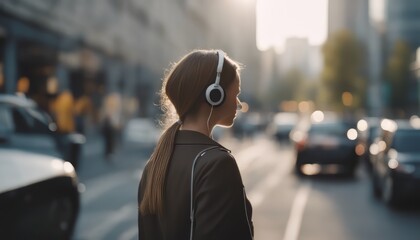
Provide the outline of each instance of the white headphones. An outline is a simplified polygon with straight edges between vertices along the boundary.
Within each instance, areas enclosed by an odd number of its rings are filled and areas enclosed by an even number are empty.
[[[223,51],[219,50],[217,50],[218,58],[217,72],[216,78],[214,83],[207,87],[206,92],[206,99],[209,104],[213,106],[218,106],[223,102],[225,94],[223,89],[220,85],[220,81],[221,73],[223,68],[224,60],[224,55]]]

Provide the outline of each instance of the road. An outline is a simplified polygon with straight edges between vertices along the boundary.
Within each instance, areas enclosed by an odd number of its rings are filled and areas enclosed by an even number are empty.
[[[279,144],[263,134],[253,138],[240,140],[228,137],[220,140],[223,145],[230,149],[237,160],[248,196],[253,206],[254,216],[255,239],[259,240],[332,239],[366,240],[377,239],[385,240],[392,239],[420,239],[420,207],[416,206],[401,210],[391,210],[372,196],[370,186],[369,178],[361,165],[354,178],[327,176],[296,177],[292,171],[294,156],[293,148],[286,144]],[[106,239],[128,240],[137,239],[137,189],[142,170],[150,152],[137,150],[125,151],[121,149],[116,153],[112,162],[107,162],[102,158],[100,141],[96,141],[86,152],[79,173],[82,192],[82,206],[75,233],[74,240]]]

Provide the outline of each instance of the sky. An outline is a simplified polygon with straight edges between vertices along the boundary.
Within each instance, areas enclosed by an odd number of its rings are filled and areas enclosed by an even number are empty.
[[[384,0],[370,0],[369,5],[370,3],[370,14],[373,20],[377,22],[380,22],[384,20],[384,14],[385,10],[384,9],[385,5]]]
[[[278,51],[282,52],[284,45],[286,39],[292,37],[306,37],[311,45],[320,45],[326,40],[327,34],[327,20],[328,0],[257,0],[257,45],[258,49],[263,51],[273,47]]]

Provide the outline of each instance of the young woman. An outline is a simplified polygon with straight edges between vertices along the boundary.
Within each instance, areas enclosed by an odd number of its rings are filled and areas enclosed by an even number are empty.
[[[170,125],[162,135],[144,170],[138,192],[139,212],[138,216],[139,240],[154,240],[167,239],[180,240],[191,239],[204,240],[208,239],[229,240],[236,239],[240,240],[253,239],[252,208],[246,196],[240,173],[235,160],[229,151],[211,138],[212,129],[216,125],[229,126],[233,125],[237,109],[240,104],[238,97],[240,90],[240,66],[221,51],[209,50],[197,50],[186,55],[178,63],[174,64],[164,79],[161,94],[161,101],[162,107],[166,114],[165,120]]]

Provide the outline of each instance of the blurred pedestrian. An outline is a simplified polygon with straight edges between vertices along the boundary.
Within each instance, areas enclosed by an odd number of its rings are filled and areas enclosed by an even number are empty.
[[[72,94],[69,90],[65,90],[56,95],[55,101],[52,101],[50,107],[50,111],[54,118],[56,122],[57,126],[57,132],[64,134],[71,133],[75,132],[75,112],[74,99]]]
[[[75,124],[75,113],[74,98],[72,93],[68,90],[64,90],[59,92],[52,94],[55,98],[50,104],[50,112],[57,125],[56,136],[56,142],[58,147],[63,154],[64,159],[71,162],[76,170],[78,167],[78,159],[79,151],[74,149],[72,143],[71,145],[70,138],[66,135],[74,133],[76,129]]]
[[[75,104],[75,116],[76,130],[78,133],[85,134],[86,121],[86,117],[87,118],[91,117],[92,113],[92,104],[90,99],[87,95],[83,95],[76,99]]]
[[[145,240],[174,239],[216,239],[220,240],[229,239],[253,239],[252,208],[246,196],[240,173],[234,158],[227,149],[212,139],[212,130],[216,125],[229,126],[233,125],[239,101],[240,86],[239,65],[228,57],[222,51],[206,50],[198,50],[190,53],[173,66],[165,78],[161,93],[161,105],[166,114],[164,120],[169,126],[162,135],[143,172],[138,191],[139,213],[138,217],[139,239]]]
[[[104,139],[104,153],[107,161],[109,161],[115,151],[119,133],[121,131],[122,123],[122,115],[121,98],[119,93],[114,92],[108,95],[105,99],[103,112],[102,123],[102,132]]]

